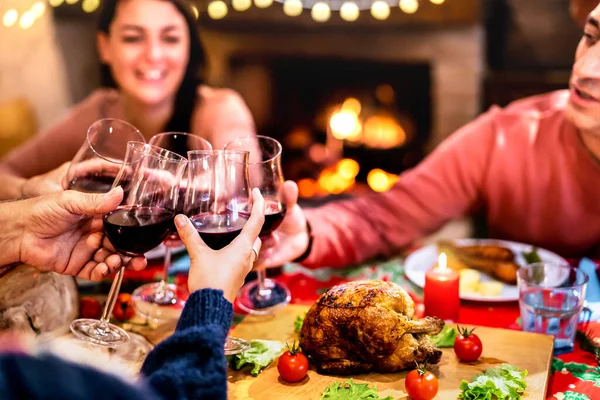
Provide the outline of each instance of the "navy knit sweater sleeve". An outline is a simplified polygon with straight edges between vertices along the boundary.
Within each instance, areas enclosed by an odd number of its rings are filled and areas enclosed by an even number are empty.
[[[189,298],[183,311],[174,334],[159,344],[148,355],[141,370],[145,376],[148,384],[165,399],[227,399],[227,365],[223,350],[225,341],[233,315],[232,305],[224,298],[221,290],[205,289],[193,293]]]
[[[135,385],[126,382],[118,377],[109,375],[88,367],[70,363],[52,355],[33,356],[21,354],[0,354],[0,400],[22,399],[35,400],[55,399],[74,400],[125,400],[142,399],[147,400],[170,399],[184,400],[191,399],[227,399],[227,366],[223,351],[225,341],[233,313],[231,304],[223,296],[221,291],[205,289],[193,293],[188,300],[174,334],[157,346],[148,355],[142,369],[143,379]]]

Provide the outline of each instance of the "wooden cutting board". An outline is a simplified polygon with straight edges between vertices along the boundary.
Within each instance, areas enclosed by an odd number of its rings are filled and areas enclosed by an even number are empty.
[[[471,364],[459,363],[454,354],[453,349],[443,349],[443,357],[434,373],[439,377],[439,391],[436,399],[455,399],[460,392],[459,386],[462,379],[470,381],[472,377],[488,368],[507,363],[528,370],[526,400],[545,400],[551,364],[553,348],[553,340],[551,336],[518,331],[481,327],[476,330],[483,343],[484,349],[481,359]],[[304,381],[292,385],[280,380],[275,361],[257,377],[251,376],[247,370],[237,371],[229,369],[228,380],[229,384],[228,397],[231,400],[252,399],[319,400],[326,387],[333,382],[344,381],[351,377],[356,383],[368,383],[377,387],[381,397],[391,395],[395,399],[409,399],[404,390],[404,382],[407,372],[388,374],[373,373],[351,376],[327,376],[318,374],[312,367]],[[232,332],[232,336],[248,339],[260,339],[292,342],[297,339],[293,324],[297,316],[302,314],[308,310],[308,306],[290,305],[273,315],[260,317],[248,315]]]

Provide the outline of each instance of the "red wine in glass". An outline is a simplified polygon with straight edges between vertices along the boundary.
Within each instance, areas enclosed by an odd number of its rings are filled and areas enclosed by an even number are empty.
[[[259,235],[262,239],[263,238],[270,236],[272,232],[276,230],[282,222],[286,214],[286,207],[277,201],[272,199],[265,199],[265,220],[262,228]]]
[[[217,213],[206,212],[192,217],[191,221],[205,243],[214,250],[218,250],[223,248],[230,244],[240,233],[248,218],[244,215],[235,215],[229,212]]]
[[[118,252],[134,256],[143,254],[148,251],[157,246],[166,238],[171,228],[175,214],[172,210],[154,206],[123,206],[107,214],[103,217],[105,233],[110,241]]]

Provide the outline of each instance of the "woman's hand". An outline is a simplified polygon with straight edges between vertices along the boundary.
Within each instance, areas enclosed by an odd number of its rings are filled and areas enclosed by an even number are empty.
[[[121,266],[123,261],[104,237],[102,216],[116,208],[121,202],[123,195],[122,189],[118,187],[105,194],[89,194],[73,191],[66,191],[7,204],[14,208],[14,215],[20,222],[20,232],[19,260],[42,270],[77,276],[92,280],[100,280],[110,272],[114,272]],[[145,269],[146,263],[145,257],[137,257],[128,262],[128,267],[137,270]]]
[[[188,280],[189,293],[206,288],[210,288],[223,290],[224,297],[232,303],[252,266],[260,250],[261,242],[258,236],[264,222],[264,200],[258,189],[252,189],[253,205],[250,217],[244,226],[240,234],[227,246],[220,250],[213,250],[205,244],[188,218],[183,215],[178,215],[174,221],[181,239],[186,246],[189,254],[191,263]]]
[[[264,243],[264,248],[260,255],[259,259],[255,264],[254,269],[274,267],[280,266],[297,258],[305,252],[309,243],[309,236],[306,219],[302,210],[297,203],[298,195],[298,187],[293,181],[285,181],[283,190],[284,198],[287,208],[287,212],[284,219],[281,224]]]
[[[40,195],[58,192],[62,191],[66,188],[67,184],[66,180],[67,172],[71,163],[70,162],[66,162],[59,167],[42,175],[35,176],[24,181],[21,187],[21,197],[28,198],[35,197]]]

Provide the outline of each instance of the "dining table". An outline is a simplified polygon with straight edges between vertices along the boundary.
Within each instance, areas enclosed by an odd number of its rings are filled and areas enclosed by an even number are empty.
[[[358,280],[382,280],[396,283],[406,290],[415,303],[415,318],[424,316],[423,297],[423,289],[411,282],[405,274],[403,262],[408,251],[396,257],[385,260],[374,260],[356,265],[337,268],[324,267],[316,269],[309,269],[294,263],[284,265],[277,276],[273,277],[288,286],[291,292],[291,304],[311,305],[330,288],[341,283]],[[600,399],[600,368],[595,355],[582,349],[577,340],[573,351],[553,357],[551,374],[548,385],[546,399],[571,400],[587,400]],[[495,302],[469,301],[462,300],[460,306],[460,310],[457,324],[467,326],[482,326],[512,330],[521,330],[518,301]],[[124,278],[124,289],[133,288],[141,282],[160,280],[162,272],[162,259],[150,260],[147,268],[142,271],[128,271]],[[171,280],[179,285],[186,286],[189,257],[183,252],[176,255],[172,270]],[[600,321],[594,313],[594,318],[580,322],[578,329],[587,333],[600,344]],[[232,326],[232,334],[235,334],[235,327],[246,317],[242,311],[234,307],[235,316]],[[588,265],[593,262],[597,266],[595,262],[587,259]],[[580,261],[570,260],[576,264]]]

